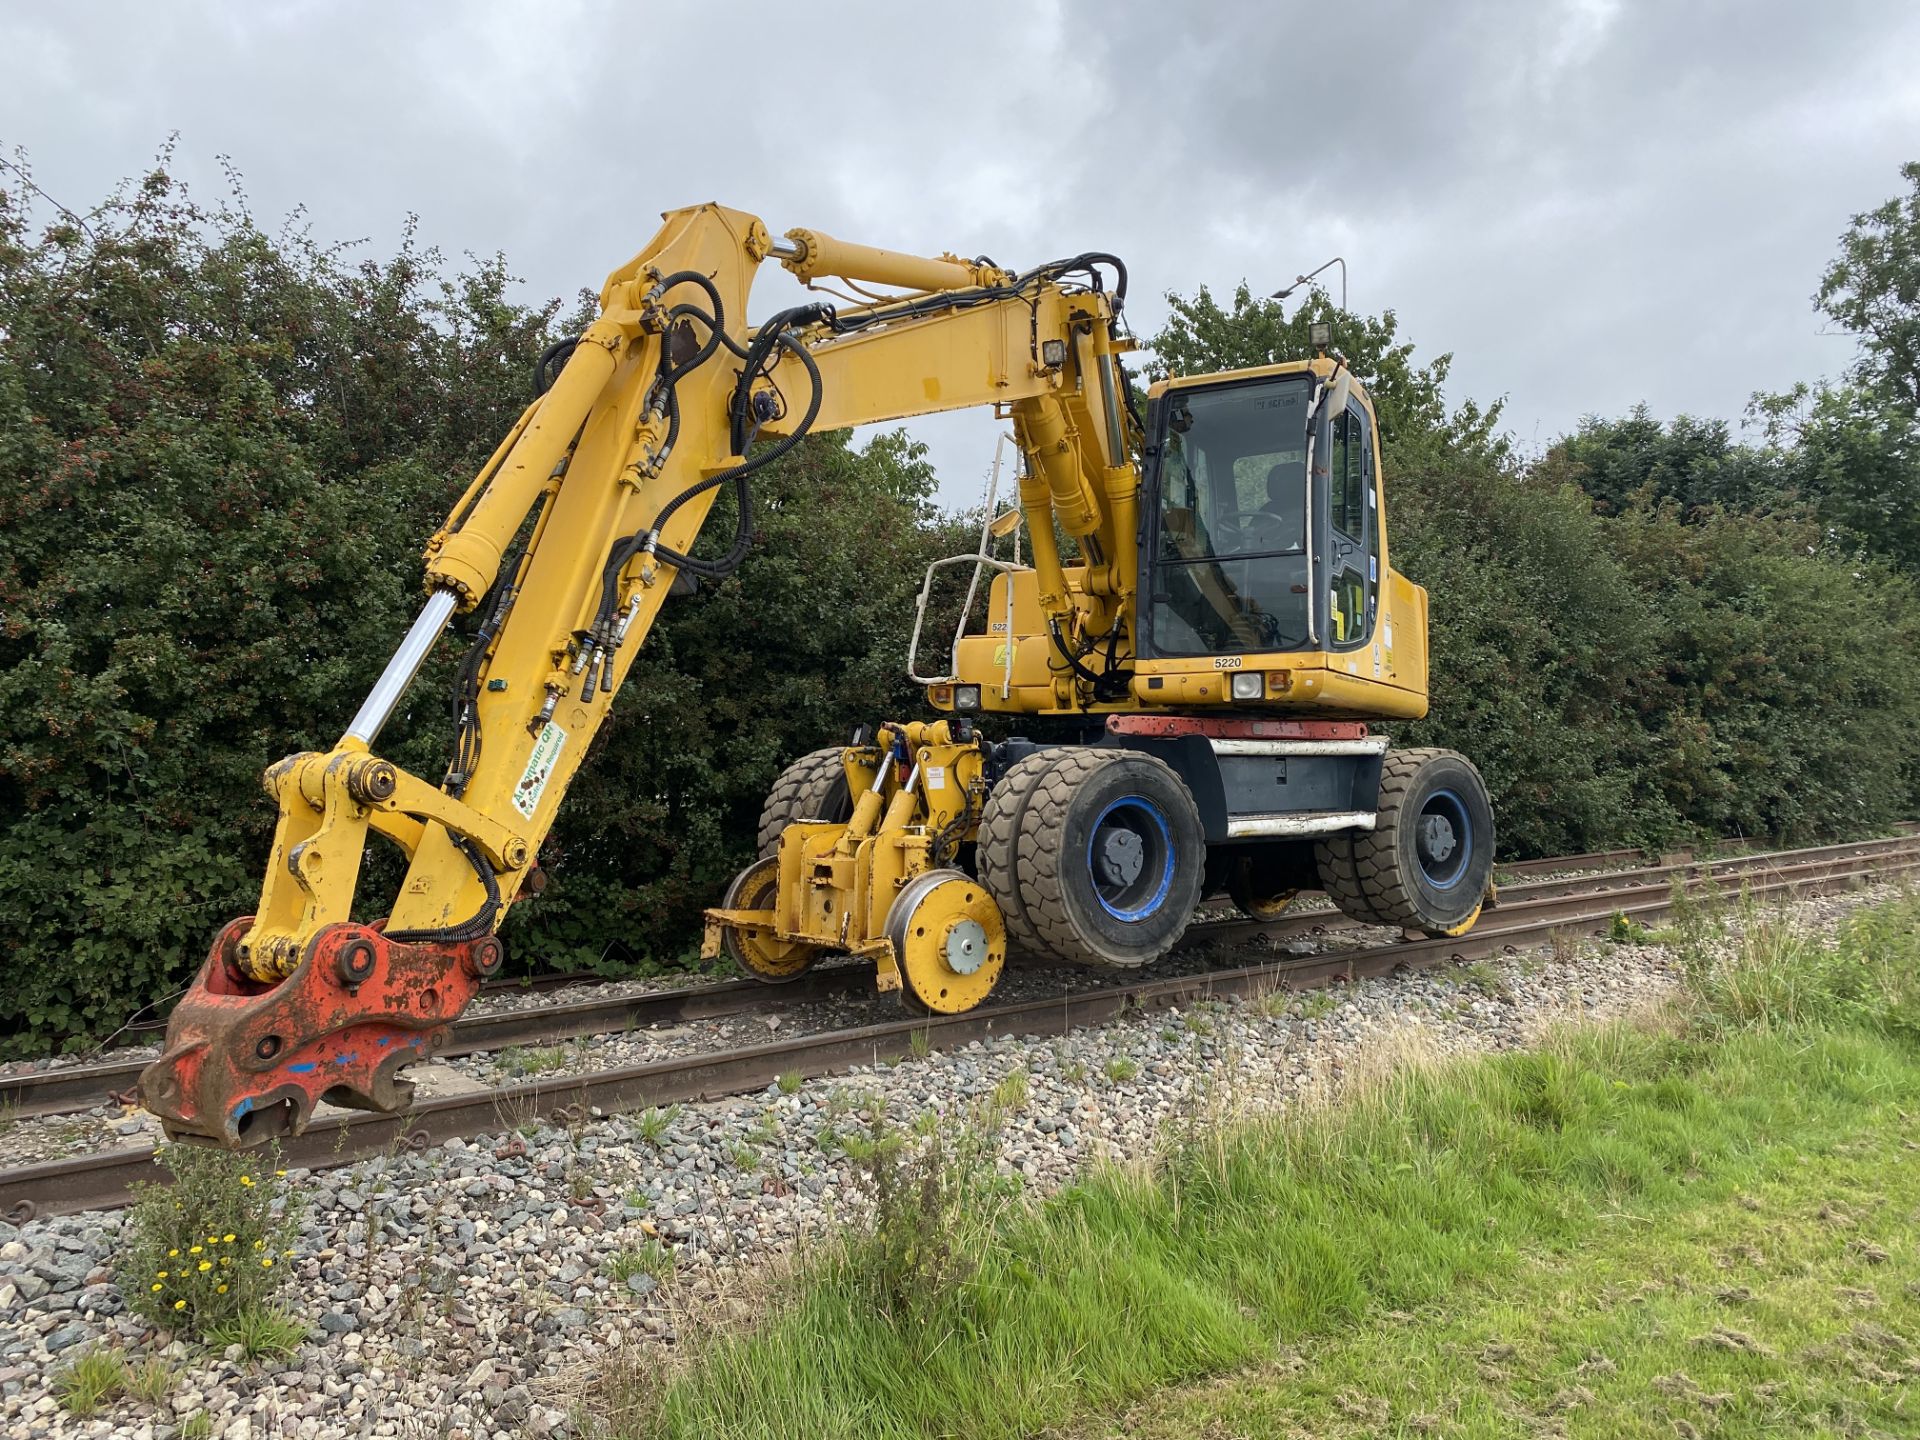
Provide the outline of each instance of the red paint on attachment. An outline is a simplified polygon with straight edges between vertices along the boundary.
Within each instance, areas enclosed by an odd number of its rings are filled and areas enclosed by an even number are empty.
[[[343,922],[319,931],[297,969],[279,983],[260,983],[239,971],[232,953],[253,920],[243,916],[221,930],[200,973],[170,1017],[164,1054],[140,1074],[142,1103],[162,1119],[170,1138],[200,1138],[234,1149],[304,1132],[319,1102],[394,1114],[411,1104],[412,1084],[396,1078],[401,1067],[427,1058],[447,1044],[452,1023],[472,999],[485,975],[497,972],[502,953],[493,936],[456,944],[412,944],[390,941],[376,928]]]
[[[1368,726],[1365,722],[1161,715],[1110,715],[1105,723],[1109,734],[1161,737],[1199,736],[1228,739],[1354,740],[1368,737]]]

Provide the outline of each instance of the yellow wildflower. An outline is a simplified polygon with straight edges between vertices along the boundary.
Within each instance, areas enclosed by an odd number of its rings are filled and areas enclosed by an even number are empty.
[[[189,1248],[188,1255],[197,1255],[203,1253],[203,1246],[196,1245]]]
[[[240,1184],[247,1187],[253,1186],[254,1182],[251,1176],[243,1175],[240,1178]]]
[[[216,1292],[222,1294],[227,1293],[229,1288],[228,1285],[223,1283],[216,1287]]]
[[[157,1279],[164,1279],[168,1278],[169,1271],[163,1270],[156,1272]]]
[[[262,1268],[271,1268],[274,1263],[273,1257],[263,1257],[260,1263]]]
[[[210,1270],[214,1267],[210,1261],[202,1260],[197,1267],[199,1272],[203,1273]]]
[[[223,1238],[224,1243],[234,1243],[236,1239],[235,1233],[227,1233]]]
[[[165,1287],[160,1283],[156,1282],[151,1287],[151,1292],[159,1292]]]
[[[186,1309],[186,1303],[185,1299],[180,1299],[175,1301],[173,1308],[177,1311]]]
[[[178,1256],[180,1252],[177,1248],[168,1250],[168,1257],[173,1258]]]

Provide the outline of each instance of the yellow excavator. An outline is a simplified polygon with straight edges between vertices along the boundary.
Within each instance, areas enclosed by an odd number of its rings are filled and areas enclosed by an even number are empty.
[[[1021,456],[1017,509],[989,516],[978,554],[953,559],[991,577],[978,633],[963,615],[944,673],[920,677],[936,720],[887,719],[788,768],[765,803],[756,859],[707,918],[705,948],[767,983],[793,979],[826,954],[870,959],[879,988],[926,1012],[962,1012],[989,996],[1011,952],[1082,965],[1131,968],[1168,952],[1205,894],[1225,890],[1253,916],[1275,915],[1300,888],[1320,887],[1352,918],[1431,936],[1464,932],[1478,917],[1492,872],[1493,820],[1480,775],[1452,751],[1392,749],[1369,725],[1427,711],[1427,594],[1390,567],[1375,417],[1365,390],[1330,345],[1297,362],[1155,382],[1141,412],[1124,364],[1126,268],[1103,252],[1014,271],[985,258],[907,256],[797,228],[776,239],[757,217],[712,204],[670,212],[648,247],[606,280],[596,321],[540,357],[532,402],[425,546],[425,606],[336,746],[278,761],[263,779],[280,812],[258,909],[221,929],[140,1089],[171,1135],[240,1148],[303,1130],[320,1101],[393,1113],[411,1103],[404,1066],[429,1056],[505,954],[495,933],[508,907],[543,887],[538,851],[573,776],[667,597],[739,566],[752,541],[752,477],[813,432],[978,406],[1009,422]],[[440,782],[407,773],[377,753],[383,726],[455,614],[478,612],[456,685],[457,741]],[[809,303],[745,324],[751,280],[771,260],[804,282],[838,281],[853,304]],[[352,919],[363,854],[373,834],[403,850],[408,867],[385,920]],[[724,555],[690,553],[719,494],[732,492],[737,529]],[[986,717],[1055,717],[1052,743],[983,738]],[[994,540],[1024,530],[1028,562],[994,556]]]

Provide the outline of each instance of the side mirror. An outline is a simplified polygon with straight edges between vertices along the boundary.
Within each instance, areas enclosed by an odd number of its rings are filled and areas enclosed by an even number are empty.
[[[1342,366],[1332,382],[1330,395],[1327,400],[1329,415],[1336,417],[1345,413],[1352,388],[1351,372]]]

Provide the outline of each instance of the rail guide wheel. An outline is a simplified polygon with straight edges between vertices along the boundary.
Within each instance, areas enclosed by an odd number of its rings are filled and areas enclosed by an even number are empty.
[[[1268,867],[1254,857],[1242,857],[1229,869],[1227,888],[1229,896],[1240,911],[1252,919],[1263,921],[1275,920],[1288,910],[1299,893],[1300,887],[1289,879],[1277,879]]]
[[[991,994],[1005,966],[1008,936],[999,908],[984,885],[956,869],[933,869],[912,879],[890,905],[884,928],[901,975],[903,1001],[911,1008],[944,1015],[973,1009]]]
[[[727,924],[721,929],[721,946],[743,975],[772,985],[797,979],[811,968],[821,952],[818,947],[799,942],[782,940],[770,930]],[[779,875],[777,858],[769,857],[752,863],[735,878],[725,896],[722,908],[729,910],[772,910],[777,902]]]
[[[1491,884],[1495,839],[1491,805],[1478,770],[1463,756],[1440,748],[1388,752],[1383,765],[1376,824],[1372,831],[1329,837],[1316,850],[1324,888],[1344,914],[1360,922],[1389,925],[1435,937],[1461,935],[1478,920]]]

